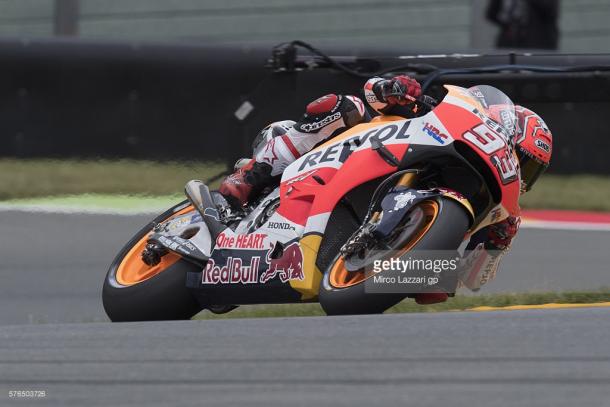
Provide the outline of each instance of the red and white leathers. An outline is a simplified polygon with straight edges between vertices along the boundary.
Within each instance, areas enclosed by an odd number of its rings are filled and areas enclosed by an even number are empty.
[[[286,128],[284,135],[274,135],[268,140],[266,145],[255,154],[254,160],[261,163],[265,163],[271,166],[271,176],[280,175],[288,165],[320,143],[365,120],[366,114],[364,104],[357,96],[329,94],[319,98],[307,105],[305,115],[298,121],[293,123],[291,127],[286,127],[287,121],[273,123],[265,129],[277,132],[281,127]]]
[[[242,206],[259,194],[261,190],[270,185],[279,177],[287,166],[316,145],[361,122],[368,116],[363,102],[355,96],[330,94],[318,99],[307,105],[306,112],[298,122],[287,121],[275,122],[263,129],[258,138],[262,137],[261,143],[255,147],[254,157],[247,163],[225,179],[219,188],[219,192],[234,206]]]
[[[370,118],[363,102],[357,96],[328,94],[308,104],[305,113],[298,122],[287,121],[275,122],[263,129],[262,134],[264,144],[255,150],[254,158],[224,180],[218,191],[234,205],[242,206],[259,193],[264,187],[272,184],[288,165],[320,143]],[[394,105],[405,106],[421,95],[421,88],[416,80],[402,75],[391,79],[371,78],[364,86],[367,102],[376,110],[383,114]]]
[[[473,291],[477,291],[485,284],[494,278],[498,269],[501,259],[510,249],[511,244],[518,231],[520,223],[520,217],[510,217],[500,222],[489,225],[472,235],[467,245],[463,256],[460,263],[460,270],[458,276],[460,285],[468,288]]]
[[[364,103],[357,96],[329,94],[322,97],[307,105],[306,112],[298,122],[285,121],[273,123],[262,131],[280,133],[281,128],[285,128],[285,133],[279,136],[275,134],[266,137],[267,145],[255,154],[254,159],[258,162],[272,165],[271,176],[276,176],[282,173],[289,164],[318,144],[360,123],[369,119]],[[417,81],[406,76],[398,76],[390,80],[377,77],[368,80],[364,86],[364,91],[367,102],[373,109],[382,114],[386,113],[389,108],[396,105],[407,105],[421,95],[421,87]]]

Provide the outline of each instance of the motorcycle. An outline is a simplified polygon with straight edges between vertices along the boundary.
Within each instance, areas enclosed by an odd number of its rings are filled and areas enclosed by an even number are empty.
[[[515,124],[513,103],[501,91],[487,85],[469,89],[446,85],[444,98],[437,105],[420,98],[416,103],[419,117],[380,116],[351,128],[300,157],[285,169],[278,187],[265,192],[261,198],[242,211],[233,209],[220,194],[198,181],[190,181],[185,189],[188,199],[167,210],[141,229],[123,248],[111,264],[104,282],[103,305],[111,321],[164,320],[187,319],[206,308],[214,312],[227,312],[240,305],[255,304],[319,302],[327,315],[381,313],[406,298],[406,293],[369,293],[364,285],[374,274],[365,266],[373,256],[379,260],[379,253],[408,253],[420,250],[457,250],[464,240],[482,227],[519,213],[520,174],[512,140]]]

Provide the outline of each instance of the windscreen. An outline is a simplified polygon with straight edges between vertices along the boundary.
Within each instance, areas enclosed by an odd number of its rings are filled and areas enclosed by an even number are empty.
[[[483,109],[482,113],[500,125],[506,133],[505,135],[510,144],[514,144],[516,129],[516,116],[514,104],[506,94],[494,87],[486,85],[478,85],[468,89],[468,93],[479,102]]]

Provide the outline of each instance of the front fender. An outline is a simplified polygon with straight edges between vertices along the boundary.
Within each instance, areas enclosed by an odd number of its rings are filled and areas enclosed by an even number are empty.
[[[380,205],[381,210],[379,221],[372,232],[376,238],[384,238],[389,236],[399,225],[403,220],[406,214],[416,205],[420,202],[430,199],[440,197],[446,197],[455,200],[465,207],[470,216],[470,226],[472,226],[474,219],[474,213],[471,205],[466,198],[457,192],[452,190],[442,188],[438,188],[426,190],[418,190],[402,186],[396,186],[389,190],[382,199]]]

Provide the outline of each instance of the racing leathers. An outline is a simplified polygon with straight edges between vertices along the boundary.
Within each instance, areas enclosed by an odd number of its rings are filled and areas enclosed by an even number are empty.
[[[276,183],[287,166],[320,143],[362,122],[368,121],[370,117],[362,100],[356,96],[329,94],[319,98],[307,105],[305,113],[297,122],[287,120],[273,123],[261,131],[263,142],[255,151],[255,156],[225,179],[218,190],[233,206],[241,207],[254,198],[266,187]],[[511,240],[518,230],[519,218],[510,218],[507,220],[487,226],[471,237],[461,264],[459,278],[461,284],[473,290],[477,290],[495,275],[501,256],[508,250]],[[396,108],[400,108],[403,115],[413,111],[409,108],[415,99],[421,96],[421,87],[417,81],[407,76],[398,76],[388,80],[377,77],[369,79],[364,86],[364,93],[367,104],[380,114],[392,114]],[[448,297],[446,292],[420,293],[413,296],[419,304],[430,304],[445,301]]]
[[[327,94],[307,105],[305,114],[296,122],[286,121],[273,123],[261,131],[265,136],[266,144],[257,150],[250,161],[224,180],[219,190],[233,206],[242,206],[260,193],[263,188],[273,184],[288,165],[320,143],[364,121],[369,121],[369,116],[362,100],[355,96],[347,95]],[[369,79],[364,86],[365,97],[369,105],[383,115],[395,106],[406,106],[421,95],[421,87],[417,81],[407,76],[398,76],[389,80],[376,77]]]
[[[490,225],[481,229],[472,235],[465,249],[464,255],[461,260],[460,269],[458,276],[460,285],[468,288],[473,291],[478,291],[482,286],[495,277],[500,262],[503,256],[509,251],[512,240],[517,234],[520,223],[520,217],[511,216],[501,221]]]

